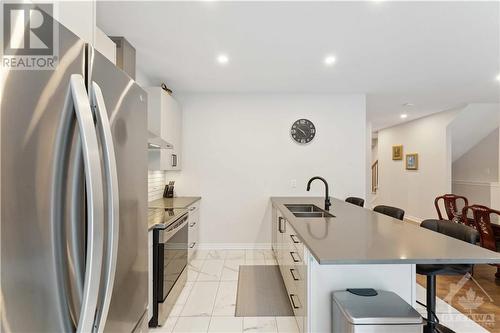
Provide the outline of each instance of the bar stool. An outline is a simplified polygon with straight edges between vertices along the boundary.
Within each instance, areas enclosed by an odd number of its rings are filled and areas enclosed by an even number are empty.
[[[346,202],[362,207],[364,206],[364,199],[356,197],[349,197],[345,199]]]
[[[379,205],[373,208],[374,211],[400,220],[403,220],[404,218],[405,211],[399,208],[390,206],[383,205]]]
[[[450,264],[446,265],[430,264],[416,264],[416,273],[427,276],[426,295],[427,321],[424,327],[424,333],[453,333],[455,332],[439,323],[435,314],[436,308],[436,275],[463,275],[472,271],[473,265],[465,264]],[[426,220],[421,223],[421,227],[470,243],[475,244],[478,234],[476,230],[465,225],[445,220]]]

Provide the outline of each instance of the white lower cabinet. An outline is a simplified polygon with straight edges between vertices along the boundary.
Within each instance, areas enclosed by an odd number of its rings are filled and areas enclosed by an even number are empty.
[[[279,210],[273,208],[273,241],[272,246],[287,292],[290,303],[300,332],[307,332],[307,305],[308,301],[307,288],[307,281],[308,269],[307,264],[308,252],[297,236],[293,228],[282,215]]]
[[[197,201],[188,207],[188,215],[189,213],[188,222],[188,261],[190,261],[196,252],[199,246],[199,231],[200,201]]]

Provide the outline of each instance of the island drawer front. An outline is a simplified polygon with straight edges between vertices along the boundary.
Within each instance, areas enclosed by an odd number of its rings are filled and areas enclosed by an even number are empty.
[[[300,240],[292,226],[288,225],[287,236],[287,241],[293,246],[294,250],[299,256],[301,261],[303,261],[304,257],[303,258],[304,246],[303,244]]]
[[[299,330],[299,332],[304,332],[304,320],[306,313],[304,305],[302,296],[296,293],[292,292],[288,293],[290,303],[293,310],[294,314]]]
[[[294,251],[295,252],[297,253],[299,258],[300,258],[300,262],[303,262],[304,260],[304,247],[303,243],[293,243]]]
[[[307,267],[304,260],[304,247],[302,242],[298,243],[299,239],[295,236],[296,234],[293,228],[288,222],[287,224],[286,232],[284,235],[283,259],[280,268],[288,295],[290,303],[292,307],[297,324],[301,333],[305,332],[304,326],[305,327],[307,292]]]
[[[289,256],[290,251],[289,247],[285,252],[284,260],[283,264],[280,265],[280,268],[284,283],[288,293],[294,293],[295,291],[295,281],[292,274],[292,271],[295,265],[294,265],[290,255]]]
[[[273,232],[275,239],[273,239],[273,248],[279,267],[287,293],[300,333],[305,333],[307,313],[307,265],[305,259],[305,248],[291,224],[283,217],[282,213],[278,210],[273,217],[274,224]],[[280,222],[280,216],[283,221]]]
[[[283,245],[284,246],[283,251],[284,258],[282,258],[286,264],[290,265],[294,265],[303,262],[303,256],[300,252],[295,245],[293,239],[298,240],[298,238],[296,238],[296,234],[292,226],[287,221],[286,226],[286,230],[284,234],[284,238]]]

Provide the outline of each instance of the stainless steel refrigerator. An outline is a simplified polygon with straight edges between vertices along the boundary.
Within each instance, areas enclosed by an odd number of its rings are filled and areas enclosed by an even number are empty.
[[[1,285],[0,304],[2,332],[139,332],[147,328],[147,247],[147,95],[135,82],[98,52],[56,21],[58,25],[59,62],[55,70],[14,70],[6,72],[1,90]]]

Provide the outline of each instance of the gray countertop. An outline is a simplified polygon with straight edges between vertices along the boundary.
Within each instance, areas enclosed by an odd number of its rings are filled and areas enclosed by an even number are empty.
[[[200,197],[176,197],[172,198],[162,198],[149,202],[148,205],[149,208],[179,208],[184,209],[188,207],[202,198]]]
[[[410,223],[401,221],[333,198],[330,213],[337,217],[331,218],[297,218],[283,205],[301,203],[314,204],[320,208],[324,208],[324,198],[316,197],[272,197],[271,200],[274,207],[280,210],[284,217],[292,226],[301,240],[320,264],[417,264],[446,263],[477,264],[500,263],[500,253],[493,252],[471,244],[445,236]]]

